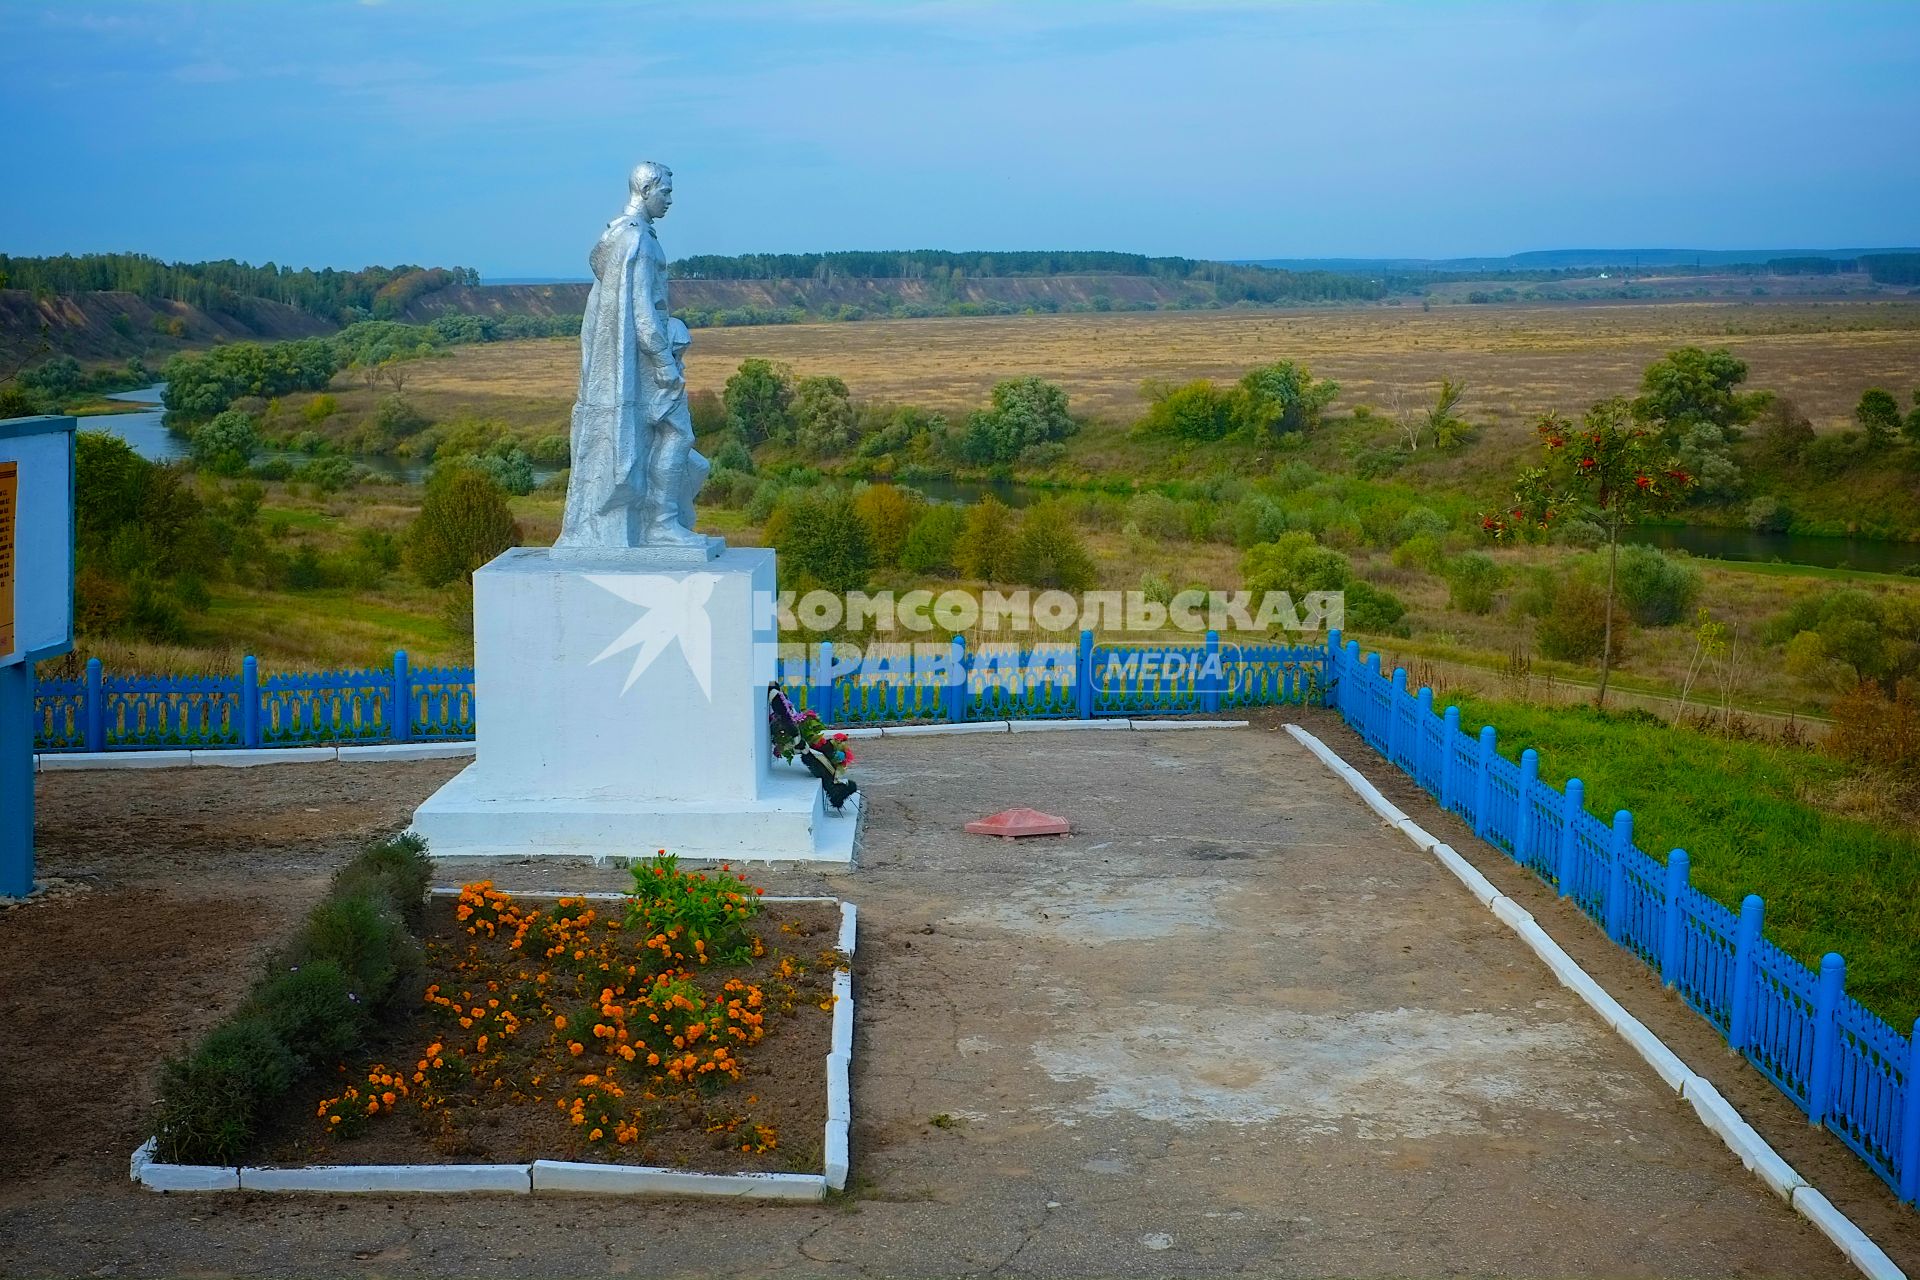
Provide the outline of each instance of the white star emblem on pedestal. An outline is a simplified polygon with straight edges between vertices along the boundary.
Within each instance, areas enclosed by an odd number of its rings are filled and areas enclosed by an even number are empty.
[[[653,575],[586,575],[588,580],[605,591],[642,608],[644,613],[588,663],[593,665],[628,649],[639,649],[620,692],[624,695],[661,654],[676,642],[704,696],[711,702],[712,631],[706,605],[720,576],[709,573],[694,573],[681,576]]]

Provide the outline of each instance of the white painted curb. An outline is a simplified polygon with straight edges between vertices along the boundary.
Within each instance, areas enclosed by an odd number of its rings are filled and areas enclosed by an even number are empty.
[[[1641,1056],[1662,1080],[1691,1105],[1705,1127],[1718,1136],[1752,1173],[1826,1235],[1869,1280],[1907,1280],[1903,1272],[1865,1234],[1792,1169],[1710,1084],[1691,1069],[1642,1023],[1635,1019],[1542,930],[1530,914],[1494,889],[1488,880],[1447,845],[1441,844],[1385,799],[1375,786],[1310,733],[1290,723],[1285,730],[1345,782],[1373,809],[1424,851],[1431,852],[1532,949],[1563,984],[1578,995]]]
[[[850,1078],[854,1023],[854,1005],[851,971],[836,971],[833,984],[834,1001],[832,1031],[827,1062],[827,1119],[824,1132],[823,1159],[826,1186],[833,1191],[844,1191],[850,1168],[851,1089]],[[841,903],[842,921],[837,940],[837,947],[851,962],[857,943],[857,908],[852,902]]]
[[[687,1195],[707,1197],[817,1201],[824,1197],[827,1182],[824,1176],[779,1173],[701,1174],[656,1167],[536,1160],[531,1167],[532,1192],[637,1195]]]
[[[338,757],[341,762],[368,761],[396,761],[465,758],[476,755],[476,744],[471,740],[378,744],[338,747]]]
[[[1123,718],[1107,719],[1073,719],[1014,721],[1010,722],[1011,731],[1016,734],[1079,731],[1130,731],[1133,727],[1130,720]]]
[[[836,941],[837,949],[850,957],[854,953],[856,942],[856,928],[857,908],[852,902],[842,902],[841,907],[841,922]]]
[[[1793,1206],[1836,1245],[1870,1280],[1906,1280],[1905,1275],[1880,1248],[1818,1191],[1810,1186],[1801,1186],[1793,1192]]]
[[[465,758],[475,756],[475,743],[469,740],[461,741],[256,748],[200,748],[176,750],[130,750],[101,752],[43,752],[35,755],[36,772],[212,767],[233,768],[336,762],[383,762]]]
[[[244,749],[196,749],[191,752],[191,764],[195,766],[239,768],[282,763],[312,763],[337,761],[338,757],[338,746],[321,746]]]
[[[233,1167],[181,1165],[159,1162],[154,1157],[158,1139],[150,1138],[133,1153],[130,1163],[130,1179],[154,1191],[222,1191],[239,1189],[238,1169]]]
[[[884,737],[992,733],[1006,733],[1009,728],[1009,721],[984,721],[980,722],[929,723],[894,726],[884,726],[877,731]]]
[[[153,769],[191,767],[193,753],[188,750],[157,750],[147,751],[131,750],[116,752],[84,753],[44,753],[39,756],[39,771],[46,772],[106,769]]]
[[[239,1189],[258,1192],[379,1193],[481,1193],[532,1194],[531,1165],[427,1165],[316,1166],[292,1168],[242,1167],[239,1172]]]
[[[1245,720],[1150,720],[1135,718],[1129,722],[1135,731],[1170,731],[1247,728],[1251,722]]]

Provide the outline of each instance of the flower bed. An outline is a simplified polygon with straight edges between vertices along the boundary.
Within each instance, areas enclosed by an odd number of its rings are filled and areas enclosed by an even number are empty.
[[[276,958],[244,1008],[186,1057],[165,1066],[156,1139],[136,1160],[136,1176],[196,1164],[209,1176],[242,1165],[508,1170],[554,1160],[674,1171],[760,1175],[809,1171],[844,1160],[844,1114],[835,1138],[828,1075],[843,1081],[851,1019],[833,1014],[837,995],[851,995],[845,972],[852,932],[831,900],[771,901],[727,871],[686,872],[666,855],[636,867],[633,893],[521,900],[483,881],[428,899],[423,848],[403,840],[363,856],[408,870],[404,882],[368,891],[369,871],[348,867],[293,946]],[[341,931],[339,920],[385,925]]]

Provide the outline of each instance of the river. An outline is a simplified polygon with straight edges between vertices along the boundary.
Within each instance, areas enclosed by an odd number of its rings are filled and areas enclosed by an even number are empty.
[[[1806,535],[1701,525],[1651,526],[1627,530],[1624,540],[1688,553],[1693,556],[1739,562],[1780,563],[1881,573],[1900,573],[1920,564],[1920,543],[1850,537]],[[969,481],[940,479],[915,482],[910,485],[935,501],[970,503],[991,495],[1013,507],[1022,507],[1049,496],[1049,491],[1011,481]]]
[[[161,406],[165,383],[106,395],[105,399],[152,406],[148,411],[88,416],[79,420],[81,430],[100,431],[120,437],[140,456],[163,463],[188,457],[189,451],[186,440],[168,431],[164,424],[164,410]],[[428,463],[378,456],[355,456],[351,459],[386,479],[401,483],[419,483],[425,478]],[[311,455],[289,450],[262,449],[255,456],[255,461],[284,460],[296,467],[311,460]],[[535,468],[536,482],[552,472],[552,468]]]

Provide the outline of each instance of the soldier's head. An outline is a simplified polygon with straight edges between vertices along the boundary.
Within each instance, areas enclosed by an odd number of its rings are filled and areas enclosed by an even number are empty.
[[[629,210],[644,213],[648,218],[656,219],[664,216],[670,207],[673,193],[671,170],[655,161],[644,161],[632,169],[629,179],[630,193]]]

